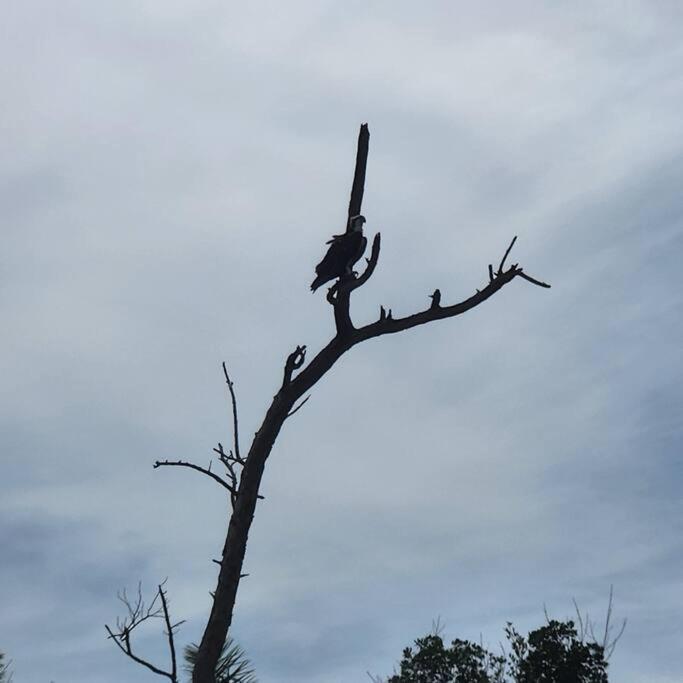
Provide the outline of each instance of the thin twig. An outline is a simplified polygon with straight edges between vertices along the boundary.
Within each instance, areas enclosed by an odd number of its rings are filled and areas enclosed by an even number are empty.
[[[287,414],[287,418],[291,417],[292,416],[302,408],[310,398],[312,396],[309,394],[299,405],[294,408]]]
[[[231,491],[231,502],[233,509],[236,502],[238,486],[238,480],[235,468],[236,465],[243,467],[245,461],[241,459],[238,460],[232,452],[225,454],[222,444],[218,441],[218,448],[211,449],[218,454],[220,460],[225,467],[230,478],[232,490]]]
[[[609,660],[614,651],[615,647],[622,636],[624,632],[627,625],[627,618],[624,618],[620,629],[617,635],[608,646],[605,652],[605,659]]]
[[[610,588],[603,640],[603,647],[605,651],[605,658],[609,660],[615,648],[617,643],[623,634],[627,624],[626,617],[623,621],[619,632],[615,638],[610,642],[609,639],[611,635],[612,627],[611,622],[613,603],[613,583]]]
[[[517,239],[517,236],[514,236],[503,257],[501,261],[497,272],[500,274],[503,272],[504,265],[507,258],[511,250]]]
[[[109,634],[109,636],[120,649],[130,658],[137,663],[144,666],[156,674],[164,676],[175,682],[170,673],[158,668],[156,666],[134,654],[130,648],[131,647],[125,648],[119,641],[120,636],[113,633],[108,625],[105,625],[105,628]]]
[[[211,478],[233,494],[236,494],[236,489],[219,476],[207,469],[189,462],[181,461],[172,461],[166,460],[164,461],[156,461],[153,467],[156,468],[164,466],[176,466],[189,468],[202,473]]]
[[[545,288],[551,288],[551,285],[533,278],[524,273],[522,269],[517,269],[516,274],[535,285]]]
[[[171,659],[171,680],[175,682],[177,679],[177,666],[173,628],[170,619],[166,597],[163,588],[163,584],[158,585],[158,591],[161,598],[164,618],[167,628],[167,634],[169,643],[169,647]]]
[[[233,421],[234,447],[235,458],[238,462],[242,462],[240,454],[238,426],[237,402],[233,384],[229,377],[225,361],[222,365],[225,378],[231,397]]]
[[[572,601],[574,605],[580,629],[579,635],[582,642],[584,641],[586,634],[585,626],[576,599],[572,597]]]

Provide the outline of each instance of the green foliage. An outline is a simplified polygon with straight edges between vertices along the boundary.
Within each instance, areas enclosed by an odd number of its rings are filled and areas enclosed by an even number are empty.
[[[222,649],[216,668],[216,683],[257,683],[257,679],[249,661],[243,649],[229,637],[228,637]],[[186,670],[191,674],[197,657],[198,647],[195,643],[187,646],[184,651],[184,656],[186,663]]]
[[[453,641],[450,648],[445,648],[442,638],[438,635],[429,635],[415,641],[416,651],[407,647],[403,652],[400,673],[390,678],[387,683],[495,683],[503,680],[505,661],[503,657],[493,655],[478,644],[458,639]]]
[[[608,683],[606,670],[607,664],[604,657],[604,648],[596,643],[587,643],[579,640],[573,621],[560,622],[551,619],[546,625],[530,633],[526,641],[509,622],[505,631],[512,648],[510,656],[510,667],[516,683]]]
[[[450,647],[445,647],[442,638],[436,634],[426,636],[415,641],[415,648],[405,648],[400,665],[400,672],[389,678],[386,683],[608,683],[607,668],[603,647],[594,642],[585,642],[579,637],[572,621],[562,622],[551,620],[544,626],[529,633],[526,638],[521,636],[509,622],[505,631],[512,651],[503,655],[495,655],[476,643],[457,639],[452,642]]]

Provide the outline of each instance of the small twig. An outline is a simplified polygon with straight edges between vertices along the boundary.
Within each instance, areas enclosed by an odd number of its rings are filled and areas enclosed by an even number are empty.
[[[429,296],[432,300],[431,308],[439,308],[440,304],[441,297],[441,293],[439,289],[435,289],[433,294],[429,295]]]
[[[222,366],[226,382],[228,386],[231,398],[233,421],[234,447],[235,458],[238,462],[242,462],[240,454],[238,426],[237,403],[233,382],[230,379],[227,370],[225,361]]]
[[[493,268],[491,264],[488,265],[489,280],[491,283],[494,279],[494,277]]]
[[[303,407],[310,398],[312,396],[309,394],[299,405],[294,408],[287,414],[287,418],[291,417]]]
[[[535,279],[527,275],[521,268],[516,268],[516,274],[535,285],[545,288],[551,288],[551,285],[541,281]]]
[[[609,660],[618,642],[625,630],[628,620],[624,618],[618,633],[615,638],[611,638],[613,627],[612,623],[613,601],[613,585],[610,585],[610,590],[604,627],[601,639],[596,636],[595,629],[595,622],[591,620],[588,611],[582,618],[577,602],[573,598],[573,602],[580,628],[579,634],[581,641],[587,640],[600,646],[603,650],[604,660]]]
[[[161,669],[134,654],[130,648],[129,644],[125,648],[119,640],[123,635],[113,633],[108,625],[105,625],[105,628],[113,642],[130,658],[137,663],[144,666],[156,674],[164,676],[175,682],[175,680],[172,676],[172,674]]]
[[[579,635],[579,639],[583,642],[586,636],[586,631],[584,621],[581,615],[576,599],[572,598],[580,629]]]
[[[497,272],[500,274],[503,272],[504,265],[507,258],[511,250],[517,239],[517,236],[514,236],[503,257],[501,261]]]
[[[156,461],[153,467],[156,468],[164,466],[173,466],[186,467],[202,473],[211,478],[225,488],[232,494],[236,495],[236,488],[227,483],[224,479],[207,469],[189,462],[181,461],[172,461],[166,460],[164,461]]]
[[[607,613],[606,613],[604,633],[603,640],[602,644],[603,648],[606,647],[610,630],[610,622],[612,614],[613,600],[613,585],[610,585]]]
[[[610,658],[615,648],[617,643],[623,634],[627,624],[627,619],[624,618],[619,632],[615,638],[610,642],[609,638],[610,638],[612,630],[611,620],[613,604],[613,585],[610,585],[610,590],[605,625],[603,641],[602,645],[604,649],[606,659]]]
[[[236,465],[243,467],[245,462],[242,458],[237,459],[237,457],[231,452],[226,454],[221,443],[218,441],[218,448],[213,448],[212,450],[219,455],[219,459],[225,467],[230,478],[231,494],[231,503],[234,509],[236,501],[238,486],[238,480],[235,468]]]
[[[605,659],[609,660],[614,651],[615,647],[622,636],[624,632],[627,625],[627,618],[624,618],[620,629],[617,635],[607,647],[605,651]]]
[[[235,465],[243,466],[245,464],[246,460],[242,458],[238,458],[234,455],[232,451],[226,453],[223,446],[221,442],[217,443],[218,448],[213,448],[212,450],[219,455],[219,458],[223,464],[227,467],[232,467]]]

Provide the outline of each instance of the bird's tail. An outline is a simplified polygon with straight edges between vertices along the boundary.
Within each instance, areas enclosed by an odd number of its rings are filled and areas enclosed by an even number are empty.
[[[311,292],[315,292],[317,288],[319,288],[325,281],[321,276],[317,276],[310,286]]]

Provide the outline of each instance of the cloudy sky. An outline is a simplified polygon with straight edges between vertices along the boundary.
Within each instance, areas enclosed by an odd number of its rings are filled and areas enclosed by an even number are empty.
[[[115,592],[141,584],[149,591],[166,576],[173,616],[183,620],[181,644],[201,638],[226,524],[226,503],[218,486],[191,471],[151,469],[155,458],[209,460],[214,442],[231,440],[221,361],[227,361],[237,387],[245,449],[280,381],[284,358],[298,343],[319,349],[334,331],[325,294],[308,289],[328,236],[343,228],[359,123],[367,120],[372,134],[364,206],[368,233],[383,232],[380,267],[352,304],[358,324],[375,319],[382,303],[400,316],[422,309],[438,285],[446,303],[464,299],[487,281],[486,269],[518,234],[512,259],[554,287],[544,291],[518,279],[469,314],[357,347],[320,382],[307,406],[287,423],[267,466],[233,627],[264,683],[344,683],[391,672],[403,648],[441,616],[446,636],[500,642],[507,619],[523,630],[542,624],[544,603],[553,617],[571,616],[573,597],[601,623],[611,583],[615,588],[615,616],[629,621],[610,668],[619,683],[673,683],[683,676],[680,642],[683,601],[681,372],[683,220],[683,11],[679,2],[536,3],[196,1],[6,2],[0,11],[0,218],[0,319],[2,323],[0,418],[0,646],[14,661],[16,683],[140,683],[154,679],[105,641],[104,624],[122,613]],[[164,639],[154,627],[136,642],[141,652],[163,664]]]

